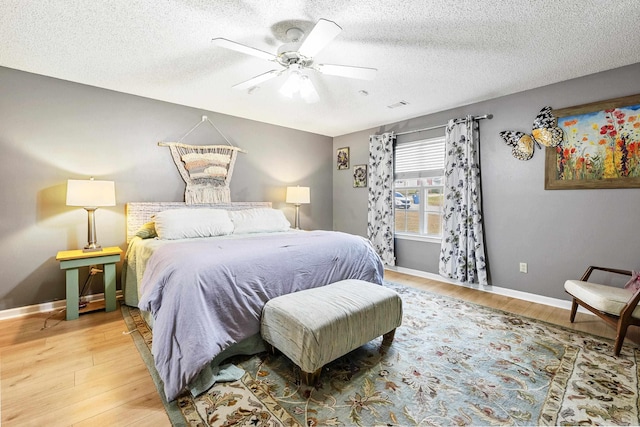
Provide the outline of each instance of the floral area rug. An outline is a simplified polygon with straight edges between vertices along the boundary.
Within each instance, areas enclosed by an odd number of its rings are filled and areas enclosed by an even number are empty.
[[[527,318],[392,283],[384,283],[403,298],[403,325],[398,328],[392,346],[383,349],[379,338],[325,366],[317,384],[312,387],[302,384],[299,370],[284,355],[267,353],[233,359],[233,363],[247,371],[240,381],[217,384],[196,399],[186,393],[166,406],[173,425],[209,426],[273,426],[318,425],[335,426],[494,425],[639,425],[638,349],[624,345],[620,358],[613,357],[612,341]],[[141,353],[150,349],[152,335],[136,310],[122,306],[126,321],[140,332],[145,344],[137,346]],[[153,377],[155,368],[148,363]]]

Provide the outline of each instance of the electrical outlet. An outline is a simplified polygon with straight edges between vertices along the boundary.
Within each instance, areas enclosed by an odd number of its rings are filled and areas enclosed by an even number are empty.
[[[528,268],[527,263],[523,262],[520,262],[519,265],[519,271],[522,273],[526,273],[528,272]]]

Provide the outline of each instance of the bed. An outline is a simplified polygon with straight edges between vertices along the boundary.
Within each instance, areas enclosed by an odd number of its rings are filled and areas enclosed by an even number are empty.
[[[166,398],[171,401],[187,388],[195,395],[205,391],[221,378],[234,379],[242,375],[232,366],[221,365],[224,359],[237,354],[253,354],[266,349],[259,333],[261,311],[267,301],[278,296],[347,279],[356,279],[382,284],[383,264],[366,238],[339,232],[293,230],[281,211],[272,209],[270,203],[234,203],[187,206],[183,203],[128,203],[126,208],[128,247],[122,272],[122,283],[126,304],[139,307],[153,330],[153,354],[156,368],[163,383]]]

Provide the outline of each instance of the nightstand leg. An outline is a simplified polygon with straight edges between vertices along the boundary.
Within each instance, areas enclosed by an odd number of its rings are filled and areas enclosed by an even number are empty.
[[[79,315],[79,293],[78,270],[77,268],[66,269],[66,320],[71,320],[78,319]]]
[[[116,271],[115,264],[104,264],[104,282],[105,309],[107,312],[116,310]]]

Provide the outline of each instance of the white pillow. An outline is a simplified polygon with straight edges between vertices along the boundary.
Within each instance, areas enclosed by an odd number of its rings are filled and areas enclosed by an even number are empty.
[[[184,209],[174,209],[163,211],[155,215],[155,228],[159,238],[167,240],[189,238],[209,237],[230,234],[233,232],[234,226],[230,219],[226,210],[205,208],[186,208]]]
[[[256,208],[244,210],[228,211],[229,215],[234,225],[234,234],[265,232],[271,232],[286,231],[290,229],[291,225],[284,215],[283,211],[269,208]]]

